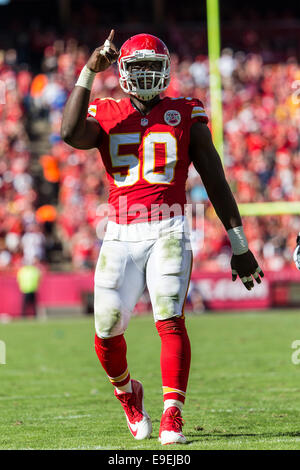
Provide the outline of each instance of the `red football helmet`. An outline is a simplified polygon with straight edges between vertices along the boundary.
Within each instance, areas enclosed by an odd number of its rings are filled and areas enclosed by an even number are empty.
[[[124,92],[135,96],[142,100],[147,101],[152,99],[166,89],[170,82],[170,57],[169,52],[165,44],[158,38],[149,34],[138,34],[128,39],[121,47],[118,61],[120,85]],[[144,70],[132,67],[129,65],[139,62],[149,62],[155,61],[160,63],[159,70]]]

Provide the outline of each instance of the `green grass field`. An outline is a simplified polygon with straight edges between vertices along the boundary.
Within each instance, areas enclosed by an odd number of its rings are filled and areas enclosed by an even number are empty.
[[[113,395],[113,390],[98,362],[93,346],[94,330],[92,318],[39,321],[17,321],[0,326],[0,339],[6,343],[6,365],[0,365],[0,449],[94,449],[125,450],[163,449],[157,440],[162,407],[162,393],[159,363],[160,341],[150,315],[132,318],[126,337],[128,345],[128,361],[132,377],[142,381],[145,389],[145,406],[153,421],[153,437],[145,441],[135,441],[128,432],[123,410]],[[300,449],[300,366],[292,363],[292,342],[300,337],[300,311],[260,313],[188,315],[187,324],[192,346],[192,363],[187,398],[183,416],[185,421],[184,432],[188,440],[188,445],[168,446],[169,449]]]

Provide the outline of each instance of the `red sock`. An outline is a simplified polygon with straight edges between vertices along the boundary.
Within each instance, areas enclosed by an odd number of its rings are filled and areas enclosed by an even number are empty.
[[[95,335],[95,347],[96,353],[102,366],[106,372],[110,381],[114,386],[118,387],[126,385],[130,379],[130,375],[128,370],[126,357],[127,347],[124,336],[123,334],[110,338],[103,339]]]
[[[156,327],[161,339],[161,369],[164,400],[171,399],[179,400],[184,404],[189,374],[191,355],[190,341],[186,330],[184,318],[173,317],[172,319],[156,322]]]

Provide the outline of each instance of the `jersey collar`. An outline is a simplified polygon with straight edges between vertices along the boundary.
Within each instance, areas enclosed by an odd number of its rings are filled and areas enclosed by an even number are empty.
[[[141,116],[148,116],[155,107],[160,103],[161,103],[162,99],[159,99],[147,113],[142,112],[140,109],[138,109],[134,103],[131,98],[129,98],[131,106],[132,106],[134,110],[138,112]]]

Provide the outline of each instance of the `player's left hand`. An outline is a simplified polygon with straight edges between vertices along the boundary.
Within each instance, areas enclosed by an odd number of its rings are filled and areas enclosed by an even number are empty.
[[[249,249],[246,253],[239,255],[232,255],[231,263],[232,275],[232,281],[236,280],[239,275],[243,283],[248,290],[251,290],[254,286],[253,277],[259,285],[261,282],[261,278],[265,276],[262,270],[259,266],[252,252]]]

